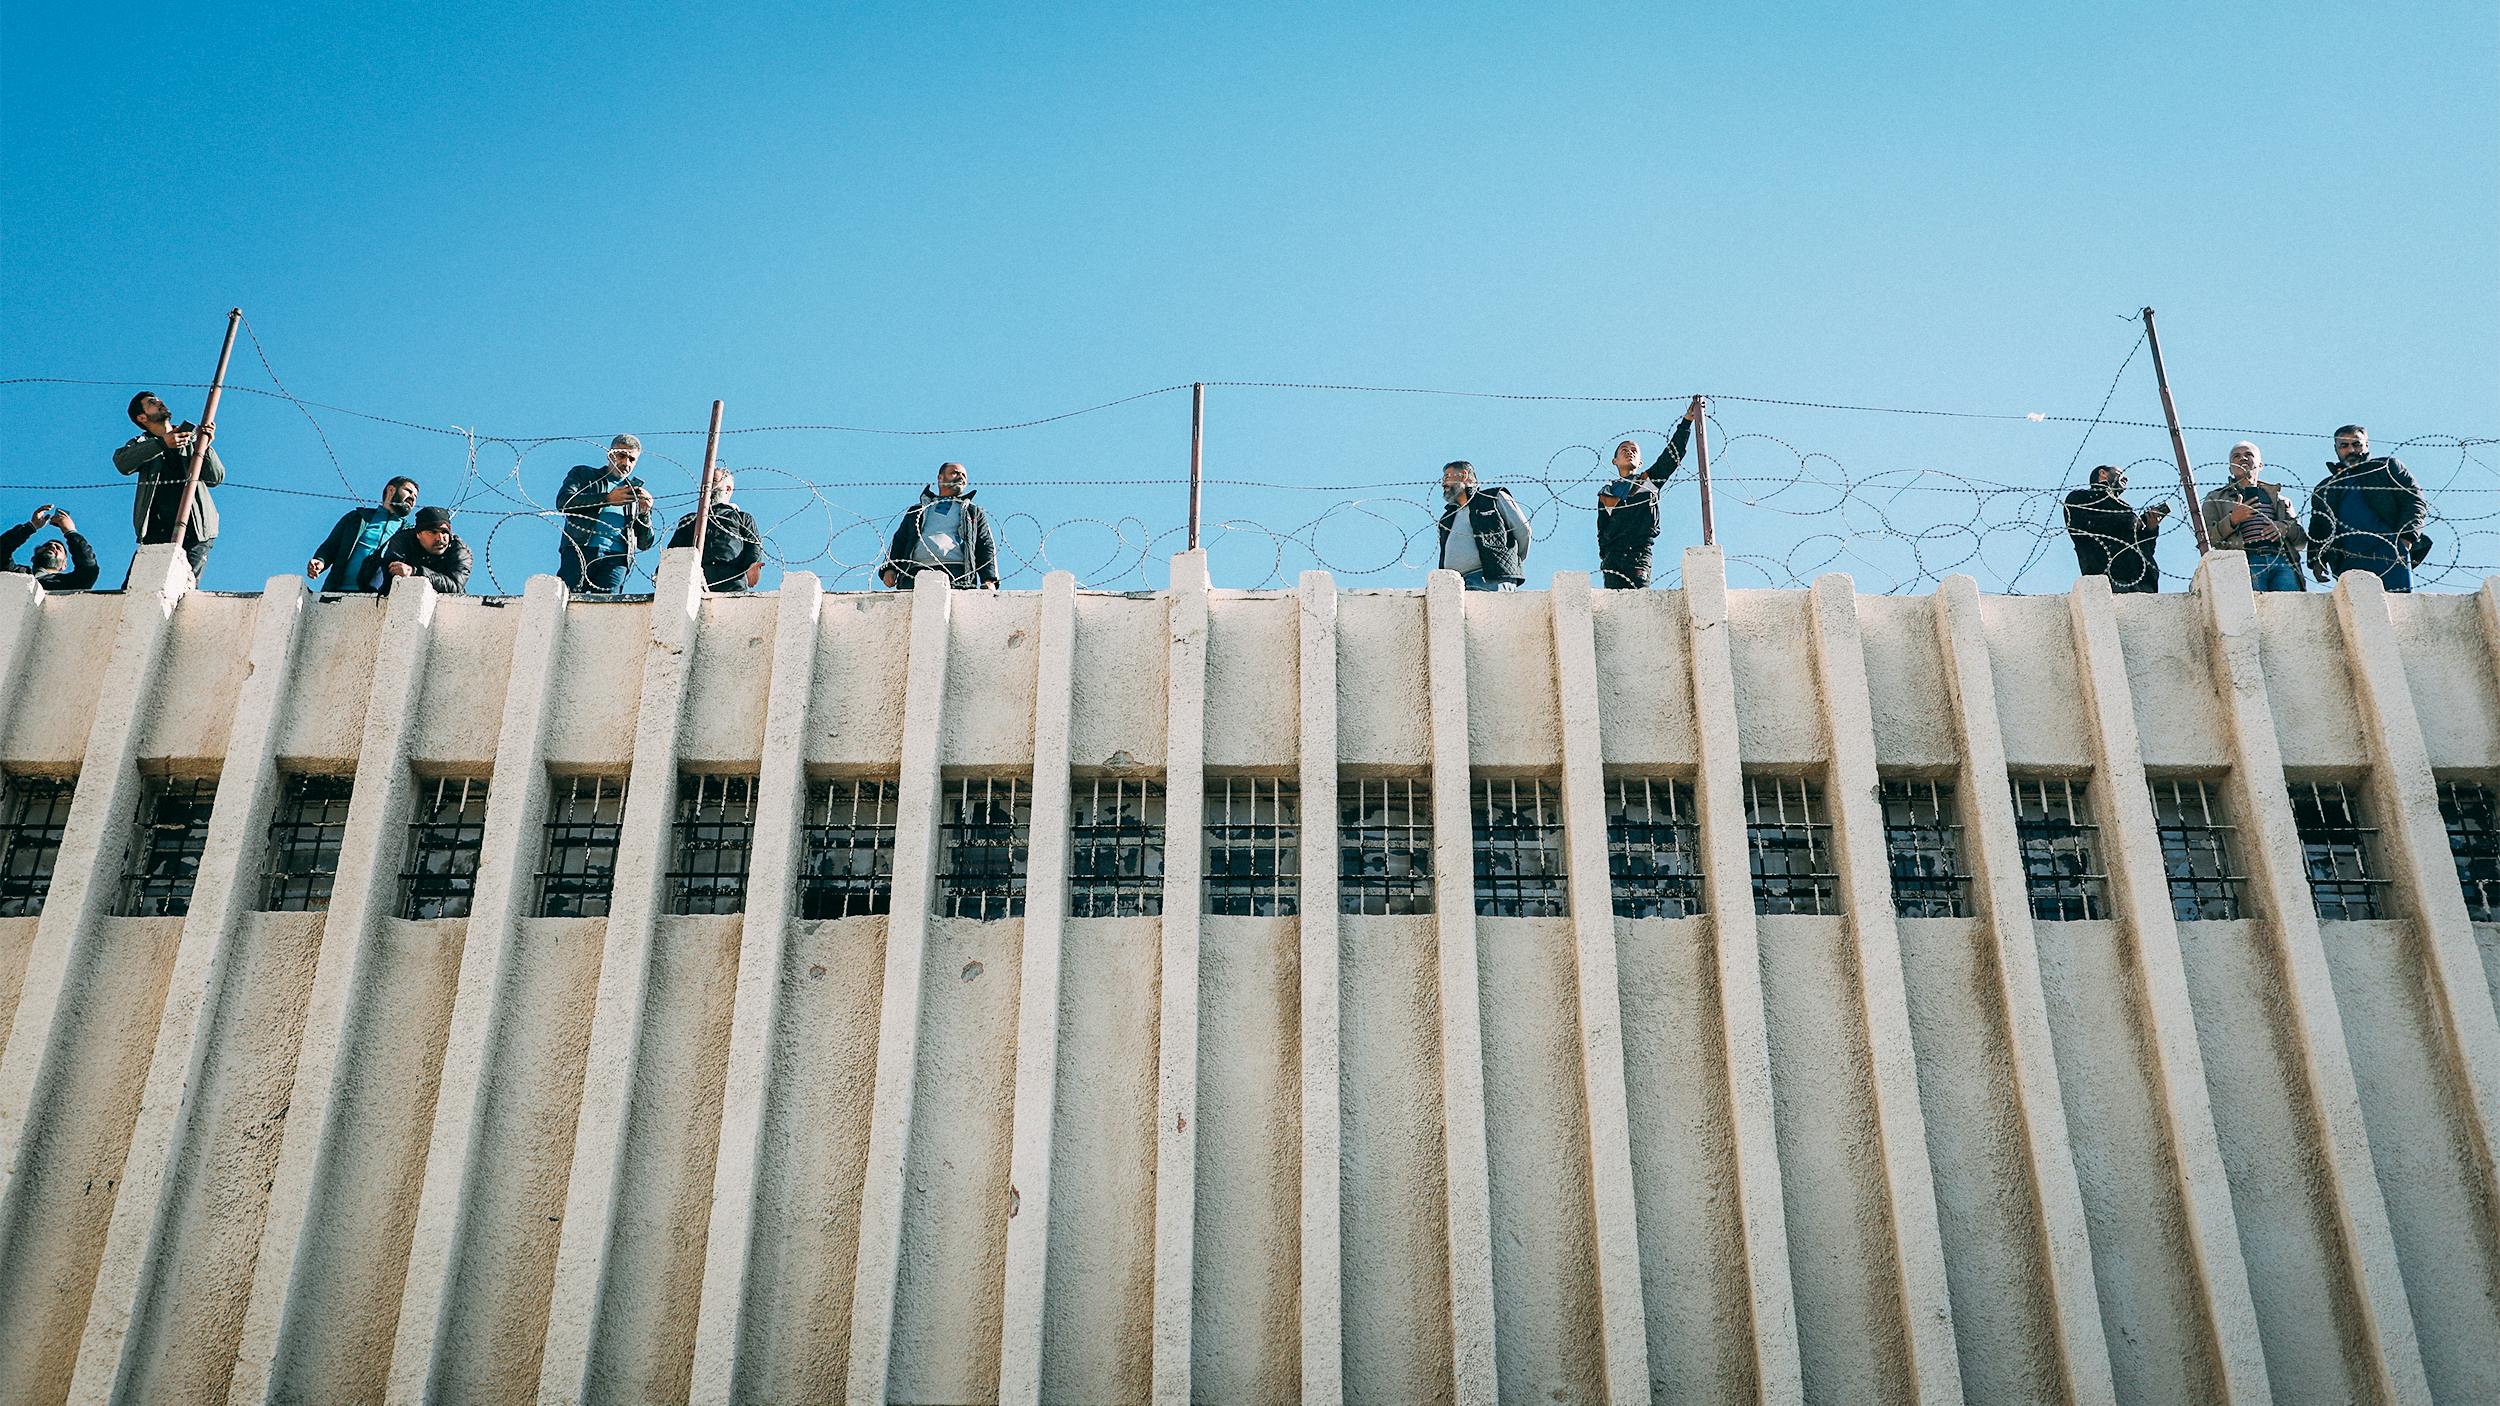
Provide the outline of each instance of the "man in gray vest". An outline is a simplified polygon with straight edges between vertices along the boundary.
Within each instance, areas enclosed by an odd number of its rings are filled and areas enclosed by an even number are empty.
[[[1524,579],[1524,567],[1532,536],[1527,519],[1508,490],[1498,486],[1479,489],[1471,462],[1455,460],[1444,466],[1442,482],[1445,507],[1438,521],[1440,568],[1458,571],[1468,590],[1514,590]]]

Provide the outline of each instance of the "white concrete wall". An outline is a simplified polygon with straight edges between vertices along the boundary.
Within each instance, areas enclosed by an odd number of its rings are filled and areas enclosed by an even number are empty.
[[[641,602],[314,599],[283,577],[268,595],[7,597],[0,769],[81,777],[55,908],[0,927],[0,1400],[782,1401],[1535,1402],[2488,1402],[2500,1399],[2500,927],[2464,921],[2429,781],[2500,778],[2500,580],[2476,596],[2387,597],[2367,587],[2252,599],[2236,557],[2165,597],[1984,598],[1958,578],[1933,598],[1727,589],[1716,553],[1693,552],[1679,592],[1341,593],[1317,573],[1297,592],[1018,593],[713,597],[674,619]],[[1030,776],[1036,758],[1083,773],[1188,767],[1302,780],[1325,863],[1332,775],[1573,777],[1574,917],[1337,917],[1327,882],[1303,918],[1066,919],[1038,874],[1030,920],[796,919],[786,897],[734,917],[524,918],[547,768],[664,778],[668,768],[906,777],[904,892],[924,900],[936,770]],[[1679,921],[1611,918],[1592,777],[1671,776],[1697,787],[1714,912]],[[1842,916],[1755,917],[1730,779],[1756,768],[1817,778],[1843,832]],[[136,773],[225,774],[203,908],[188,920],[112,917]],[[331,916],[253,913],[271,768],[355,773],[354,869]],[[2033,922],[2013,855],[2006,769],[2088,780],[2114,890],[2109,921]],[[480,919],[416,923],[392,917],[409,770],[494,778]],[[2282,771],[2361,782],[2398,906],[2385,921],[2319,924],[2308,912],[2282,798]],[[1956,782],[1976,916],[1892,920],[1868,770]],[[2176,923],[2141,799],[2146,772],[2223,781],[2250,881],[2244,920]],[[657,797],[634,808],[636,884],[666,859]],[[1197,846],[1197,816],[1174,812],[1170,844]]]

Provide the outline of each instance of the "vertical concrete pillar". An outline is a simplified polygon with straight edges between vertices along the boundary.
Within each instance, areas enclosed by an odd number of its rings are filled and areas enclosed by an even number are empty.
[[[1831,767],[1827,785],[1846,921],[1855,940],[1857,969],[1904,1321],[1908,1362],[1920,1403],[1958,1403],[1962,1392],[1942,1243],[1911,1036],[1904,969],[1893,907],[1867,680],[1853,581],[1845,573],[1830,573],[1818,578],[1810,594],[1810,651],[1816,673]]]
[[[933,901],[937,855],[941,741],[949,643],[949,587],[944,573],[920,572],[914,582],[896,818],[896,848],[888,924],[872,1118],[862,1189],[845,1399],[849,1406],[886,1406],[905,1195],[904,1176],[916,1081],[924,961]]]
[[[1436,569],[1428,578],[1426,597],[1435,908],[1439,965],[1439,1001],[1454,1399],[1462,1406],[1493,1406],[1498,1389],[1493,1299],[1490,1196],[1476,927],[1473,894],[1473,847],[1467,697],[1464,592],[1457,573]]]
[[[168,986],[141,1101],[119,1180],[68,1401],[105,1403],[114,1391],[128,1333],[150,1289],[148,1269],[167,1232],[169,1169],[191,1136],[192,1103],[207,1065],[210,1038],[227,971],[230,941],[243,915],[253,910],[267,845],[267,827],[279,797],[276,746],[291,688],[296,643],[307,592],[300,578],[271,578],[258,604],[247,673],[235,705],[214,808]]]
[[[1802,1373],[1775,1128],[1757,919],[1751,886],[1723,553],[1714,546],[1685,551],[1683,573],[1699,767],[1695,786],[1706,896],[1716,942],[1717,994],[1725,1046],[1759,1392],[1764,1406],[1782,1406],[1803,1401]]]
[[[1651,1398],[1651,1361],[1639,1260],[1615,925],[1608,860],[1605,791],[1590,581],[1586,573],[1566,572],[1555,575],[1550,595],[1562,748],[1562,789],[1571,917],[1575,944],[1581,1074],[1586,1105],[1604,1374],[1609,1401],[1646,1404]]]
[[[1167,682],[1164,885],[1160,964],[1152,1388],[1156,1406],[1189,1406],[1191,1399],[1199,1021],[1199,949],[1203,852],[1205,721],[1209,611],[1207,557],[1201,549],[1172,558]]]
[[[557,578],[541,575],[528,580],[516,631],[472,898],[439,1081],[386,1390],[392,1406],[412,1406],[426,1398],[468,1214],[467,1194],[488,1092],[488,1065],[501,1021],[500,998],[529,898],[539,836],[549,795],[544,756],[546,722],[555,695],[568,593]]]
[[[2069,1399],[2078,1406],[2114,1406],[2116,1388],[2098,1301],[2087,1222],[2065,1114],[2013,809],[1996,694],[1976,583],[1967,575],[1947,577],[1934,598],[1935,624],[1960,766],[1959,809],[1980,917],[1994,941],[2017,1106],[2042,1236],[2060,1362]],[[2202,1120],[2203,1171],[2213,1178],[2207,1190],[2221,1194],[2222,1243],[2212,1249],[2228,1256],[2237,1289],[2236,1308],[2254,1338],[2245,1275],[2205,1100],[2201,1066],[2194,1076],[2193,1116]],[[2200,1275],[2211,1297],[2215,1275]]]
[[[800,836],[808,787],[805,760],[823,596],[817,577],[809,572],[786,573],[779,588],[748,887],[741,939],[691,1381],[693,1401],[728,1406],[748,1289],[747,1280],[784,962],[795,897]]]
[[[2236,802],[2252,887],[2273,930],[2315,1119],[2320,1175],[2334,1195],[2334,1213],[2362,1315],[2367,1366],[2387,1399],[2402,1403],[2427,1403],[2427,1378],[2401,1278],[2385,1204],[2370,1157],[2358,1093],[2284,777],[2283,763],[2262,664],[2260,634],[2244,555],[2217,552],[2202,559],[2192,587],[2203,603],[2216,698],[2223,716],[2237,784],[2228,793]],[[2075,589],[2079,649],[2096,693],[2125,678],[2106,585],[2099,577],[2085,577]],[[2143,845],[2153,845],[2149,803],[2141,814],[2115,815],[2123,831],[2143,827]],[[2177,1019],[2188,1020],[2182,991]],[[2158,877],[2158,852],[2149,858]]]
[[[295,1063],[290,1116],[283,1128],[228,1399],[238,1404],[261,1401],[275,1391],[274,1364],[290,1316],[323,1311],[319,1304],[294,1304],[295,1280],[329,1148],[356,1130],[338,1123],[338,1101],[353,1013],[365,985],[370,940],[390,906],[413,785],[407,756],[430,645],[437,596],[420,578],[395,583],[385,603],[346,825]]]
[[[655,586],[631,764],[590,1035],[581,1110],[577,1123],[539,1377],[539,1401],[566,1404],[585,1396],[621,1188],[619,1181],[640,1047],[654,936],[672,838],[678,737],[696,645],[703,588],[692,548],[664,550]]]
[[[141,546],[135,554],[111,655],[100,678],[76,789],[48,896],[37,926],[5,1047],[0,1049],[0,1234],[21,1221],[13,1205],[29,1117],[39,1091],[52,1076],[50,1049],[62,1015],[61,1001],[77,949],[113,902],[141,789],[137,768],[140,736],[158,690],[157,674],[177,605],[192,584],[187,561],[178,546]],[[8,1287],[0,1284],[0,1318],[4,1318]]]
[[[1339,938],[1337,593],[1328,572],[1303,572],[1299,582],[1298,625],[1300,868],[1298,943],[1301,1111],[1300,1294],[1301,1400],[1304,1406],[1340,1406],[1344,1397],[1341,1238],[1341,1094]]]
[[[1019,996],[1009,1199],[1011,1210],[1006,1241],[999,1394],[1001,1406],[1036,1406],[1040,1398],[1044,1293],[1046,1286],[1064,919],[1068,886],[1074,579],[1068,572],[1052,572],[1045,578],[1041,601],[1035,706],[1031,824]]]
[[[2390,616],[2388,596],[2379,578],[2364,571],[2341,574],[2332,595],[2373,764],[2374,792],[2399,904],[2421,934],[2430,980],[2428,993],[2448,1037],[2471,1123],[2469,1136],[2487,1184],[2495,1172],[2495,1136],[2500,1136],[2500,1019],[2495,1014],[2437,802],[2436,785]],[[2492,609],[2490,583],[2482,591],[2484,611]]]
[[[32,575],[0,574],[0,679],[20,679],[39,627],[45,594]],[[5,741],[18,699],[25,695],[21,688],[11,688],[0,700],[0,741]]]

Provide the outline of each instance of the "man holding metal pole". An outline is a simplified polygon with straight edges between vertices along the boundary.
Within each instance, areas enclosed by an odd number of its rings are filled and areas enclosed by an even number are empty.
[[[212,444],[215,425],[175,424],[166,403],[153,392],[142,392],[130,400],[126,413],[141,432],[114,452],[113,461],[118,473],[137,476],[132,520],[139,544],[177,541],[177,527],[195,582],[198,578],[219,530],[217,512],[209,488],[221,484],[226,472]],[[180,513],[195,445],[202,451],[196,491],[192,494],[187,522]]]
[[[1702,399],[1696,395],[1659,458],[1647,470],[1641,469],[1638,444],[1628,439],[1617,444],[1612,463],[1618,477],[1599,491],[1596,529],[1602,588],[1611,589],[1646,589],[1651,583],[1653,545],[1660,533],[1659,488],[1681,465],[1694,425],[1702,414]]]

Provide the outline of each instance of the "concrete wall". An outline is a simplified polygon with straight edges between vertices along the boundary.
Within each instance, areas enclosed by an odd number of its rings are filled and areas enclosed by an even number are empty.
[[[2456,1402],[2500,1401],[2500,928],[2467,921],[2431,791],[2434,778],[2500,781],[2500,594],[2389,597],[2358,578],[2329,593],[2252,598],[2238,557],[2215,556],[2180,595],[1983,598],[1961,577],[1927,598],[1726,589],[1718,555],[1693,551],[1679,591],[1421,592],[1214,592],[1185,557],[1172,594],[826,594],[802,574],[775,596],[699,598],[675,553],[652,603],[570,602],[547,580],[525,599],[317,599],[287,577],[256,598],[187,590],[8,600],[0,769],[80,777],[52,902],[0,924],[0,1400],[1174,1402]],[[1332,775],[1539,777],[1563,786],[1573,879],[1570,917],[1475,917],[1461,804],[1438,798],[1439,913],[1340,919],[1324,874],[1302,918],[1196,917],[1195,861],[1176,868],[1163,919],[1066,917],[1063,872],[1037,873],[1025,919],[981,923],[927,914],[939,774],[1212,770],[1302,780],[1326,863]],[[896,914],[803,922],[790,899],[802,778],[902,776]],[[746,915],[675,917],[656,907],[671,770],[759,771],[756,885]],[[1679,920],[1608,913],[1602,779],[1669,776],[1695,787],[1711,912]],[[1751,912],[1737,780],[1751,769],[1816,778],[1832,812],[1843,911],[1809,918]],[[526,917],[549,768],[631,775],[615,917]],[[2108,920],[2035,922],[2025,900],[2006,772],[2086,781],[2111,878]],[[395,917],[410,774],[493,778],[478,910],[468,921]],[[113,916],[138,776],[218,775],[219,809],[188,918]],[[1953,780],[1974,880],[1971,918],[1894,919],[1874,783],[1897,775]],[[2355,781],[2372,811],[2393,917],[2321,924],[2308,907],[2284,773]],[[305,768],[356,776],[338,895],[327,915],[254,913],[275,777]],[[2246,918],[2182,923],[2170,914],[2146,775],[2219,781],[2249,879]],[[1038,777],[1037,825],[1065,827],[1067,792]],[[1199,841],[1176,800],[1172,848]]]

